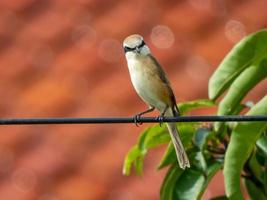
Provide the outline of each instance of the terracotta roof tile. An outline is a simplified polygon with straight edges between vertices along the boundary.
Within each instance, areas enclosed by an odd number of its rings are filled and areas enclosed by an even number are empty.
[[[43,117],[60,116],[69,117],[130,116],[145,109],[146,105],[139,99],[131,85],[121,43],[126,36],[133,33],[139,33],[143,35],[152,51],[169,75],[178,102],[200,98],[207,98],[207,85],[209,77],[232,46],[245,35],[266,26],[265,1],[244,0],[240,1],[199,1],[195,0],[183,1],[121,1],[109,0],[104,2],[96,0],[35,1],[27,0],[19,1],[0,1],[0,111],[1,116],[10,117]],[[133,175],[129,177],[122,176],[121,171],[124,156],[137,139],[139,133],[146,125],[138,129],[132,124],[112,125],[65,125],[0,127],[0,178],[0,199],[36,199],[40,200],[57,199],[73,200],[96,199],[157,199],[160,186],[165,171],[157,172],[154,169],[162,154],[163,147],[148,154],[145,164],[145,176],[141,179]],[[258,100],[264,93],[264,83],[256,87],[255,91],[250,94],[250,99]],[[210,191],[219,194],[224,192],[222,184],[216,186],[216,192],[211,186]],[[213,113],[214,109],[197,111],[200,114]]]

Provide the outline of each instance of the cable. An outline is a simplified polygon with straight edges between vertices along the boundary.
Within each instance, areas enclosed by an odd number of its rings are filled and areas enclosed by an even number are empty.
[[[107,118],[12,118],[0,119],[0,125],[26,125],[49,124],[98,124],[119,123],[134,123],[134,117],[128,117],[124,118],[120,117],[109,117]],[[230,121],[267,121],[267,115],[257,115],[253,116],[188,116],[168,117],[164,117],[162,120],[157,117],[143,117],[136,122],[141,123],[148,123],[171,122],[212,122],[219,121],[223,122]]]

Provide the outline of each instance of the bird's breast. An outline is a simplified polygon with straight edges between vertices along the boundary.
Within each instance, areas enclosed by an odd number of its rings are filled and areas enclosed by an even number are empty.
[[[149,60],[145,59],[128,59],[127,61],[131,79],[133,85],[136,91],[141,98],[148,104],[155,107],[160,110],[164,110],[166,106],[169,97],[167,93],[166,88],[162,81],[157,77],[159,77],[157,73],[156,68]]]

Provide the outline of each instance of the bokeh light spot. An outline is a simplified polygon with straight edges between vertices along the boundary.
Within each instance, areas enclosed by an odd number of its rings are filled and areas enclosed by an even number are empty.
[[[32,170],[25,168],[21,168],[19,169],[18,169],[13,173],[12,178],[13,183],[19,191],[27,192],[31,190],[35,187],[36,183],[36,176]]]
[[[78,25],[80,26],[76,26],[72,33],[72,40],[78,48],[84,49],[85,50],[90,48],[94,45],[97,38],[97,34],[95,30],[91,27],[87,25]]]
[[[230,20],[226,23],[225,28],[225,35],[228,40],[234,43],[238,42],[241,39],[246,35],[246,30],[245,26],[239,21],[235,20]]]
[[[152,30],[150,37],[151,37],[152,44],[158,48],[163,49],[169,48],[173,45],[175,41],[175,37],[174,34],[170,28],[166,26],[162,25],[156,25]]]

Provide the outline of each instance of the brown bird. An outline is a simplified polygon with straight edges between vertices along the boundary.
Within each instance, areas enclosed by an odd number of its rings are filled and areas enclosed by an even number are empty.
[[[156,108],[161,113],[160,117],[167,116],[178,116],[179,112],[178,108],[176,104],[176,100],[169,81],[165,73],[160,65],[157,61],[152,55],[149,48],[144,41],[142,36],[136,34],[128,36],[124,41],[123,45],[128,66],[132,83],[137,93],[141,98],[149,107],[149,109],[136,115],[136,119],[140,118],[140,116],[146,113],[151,112]],[[182,143],[179,136],[175,123],[167,123],[167,125],[176,153],[179,165],[182,169],[189,168],[190,164],[186,153]]]

